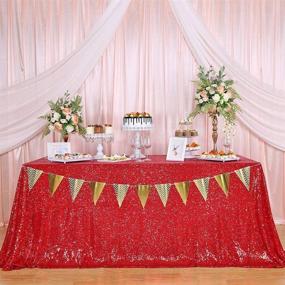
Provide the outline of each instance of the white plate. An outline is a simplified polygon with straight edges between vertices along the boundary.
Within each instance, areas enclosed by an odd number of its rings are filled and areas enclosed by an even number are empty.
[[[224,162],[233,161],[237,161],[241,159],[239,157],[233,158],[221,158],[223,157],[219,158],[218,157],[214,158],[205,158],[197,157],[197,159],[202,160],[215,161]]]
[[[69,163],[75,162],[90,161],[94,159],[91,156],[90,158],[86,158],[70,159],[55,159],[57,158],[47,159],[50,161],[54,162]]]
[[[97,160],[97,162],[112,163],[122,162],[126,161],[130,161],[131,159],[132,158],[129,158],[125,159],[117,160],[113,160],[101,159]]]

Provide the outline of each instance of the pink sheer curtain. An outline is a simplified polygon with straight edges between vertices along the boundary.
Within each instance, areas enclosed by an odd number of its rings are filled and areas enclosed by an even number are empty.
[[[80,92],[84,99],[85,123],[112,123],[115,130],[115,141],[108,149],[109,153],[130,151],[127,145],[128,134],[121,131],[122,116],[125,112],[145,110],[153,115],[155,124],[152,133],[152,146],[151,150],[152,154],[165,153],[169,136],[173,135],[178,123],[192,108],[194,89],[191,80],[195,78],[196,64],[185,41],[166,0],[133,0],[125,18],[114,39],[95,68],[83,85]],[[0,59],[4,64],[0,65],[0,86],[6,86],[34,76],[56,63],[76,47],[86,36],[91,26],[106,8],[108,0],[40,1],[4,1],[0,1]],[[268,1],[224,0],[217,1],[205,0],[195,0],[193,3],[198,13],[219,42],[223,44],[228,53],[241,63],[246,69],[265,82],[284,90],[282,76],[285,72],[285,60],[281,53],[285,47],[285,24],[282,20],[285,14],[285,3],[281,0]],[[271,204],[276,221],[285,222],[284,175],[285,154],[267,145],[252,134],[244,127],[239,125],[234,141],[234,149],[239,153],[262,162],[265,171],[270,193]],[[43,140],[38,136],[26,144],[0,157],[0,222],[7,224],[16,186],[18,173],[22,163],[46,155],[46,141],[52,141],[52,136]],[[207,137],[209,133],[205,116],[201,116],[194,123],[200,134],[199,142],[207,149]],[[75,151],[95,152],[95,146],[87,143],[81,137],[73,136],[71,145]]]

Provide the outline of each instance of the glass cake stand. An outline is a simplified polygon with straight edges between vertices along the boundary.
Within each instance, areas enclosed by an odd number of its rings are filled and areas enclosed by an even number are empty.
[[[96,142],[97,144],[97,154],[93,157],[96,159],[103,159],[104,155],[103,148],[103,142],[105,142],[110,143],[113,139],[113,134],[97,133],[93,134],[87,134],[84,136],[86,141],[89,142],[93,143]]]
[[[133,159],[145,159],[146,157],[142,152],[143,147],[144,147],[142,143],[142,136],[143,132],[152,130],[152,126],[142,127],[129,127],[123,126],[123,131],[135,132],[135,135],[132,144],[133,149],[134,147],[134,151],[133,153],[130,157]]]

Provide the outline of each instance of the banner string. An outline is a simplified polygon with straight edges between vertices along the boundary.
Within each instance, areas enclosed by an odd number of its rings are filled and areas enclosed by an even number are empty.
[[[37,170],[42,171],[42,174],[49,174],[62,176],[65,178],[69,179],[69,178],[73,179],[82,180],[87,183],[96,182],[100,182],[105,183],[105,186],[122,185],[128,185],[128,187],[136,187],[139,185],[145,185],[154,186],[160,184],[167,184],[171,186],[175,186],[175,183],[188,182],[193,182],[196,180],[205,179],[210,178],[208,179],[212,179],[216,176],[224,174],[232,174],[239,170],[247,167],[252,168],[258,166],[260,166],[260,163],[256,163],[256,164],[249,166],[245,166],[232,171],[220,173],[216,174],[212,176],[207,176],[199,178],[191,179],[193,180],[185,179],[185,180],[168,183],[169,182],[164,183],[158,182],[160,183],[137,183],[133,184],[125,183],[107,183],[103,181],[94,179],[95,180],[88,180],[80,178],[76,178],[50,172],[46,172],[40,169],[28,166],[24,166],[23,168],[27,169],[29,168]]]

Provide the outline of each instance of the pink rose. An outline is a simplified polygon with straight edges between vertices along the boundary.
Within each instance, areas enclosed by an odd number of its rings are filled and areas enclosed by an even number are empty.
[[[207,93],[204,89],[200,94],[200,95],[202,98],[206,98],[207,97]]]
[[[221,86],[221,85],[217,87],[217,89],[218,93],[222,94],[224,91],[224,86]]]
[[[71,109],[67,107],[63,108],[63,112],[66,116],[67,115],[71,114]]]
[[[61,124],[58,122],[57,121],[54,125],[54,126],[57,131],[61,131],[62,129],[62,124]]]
[[[79,119],[77,115],[72,115],[72,123],[73,121],[74,125],[78,125],[78,123]]]

